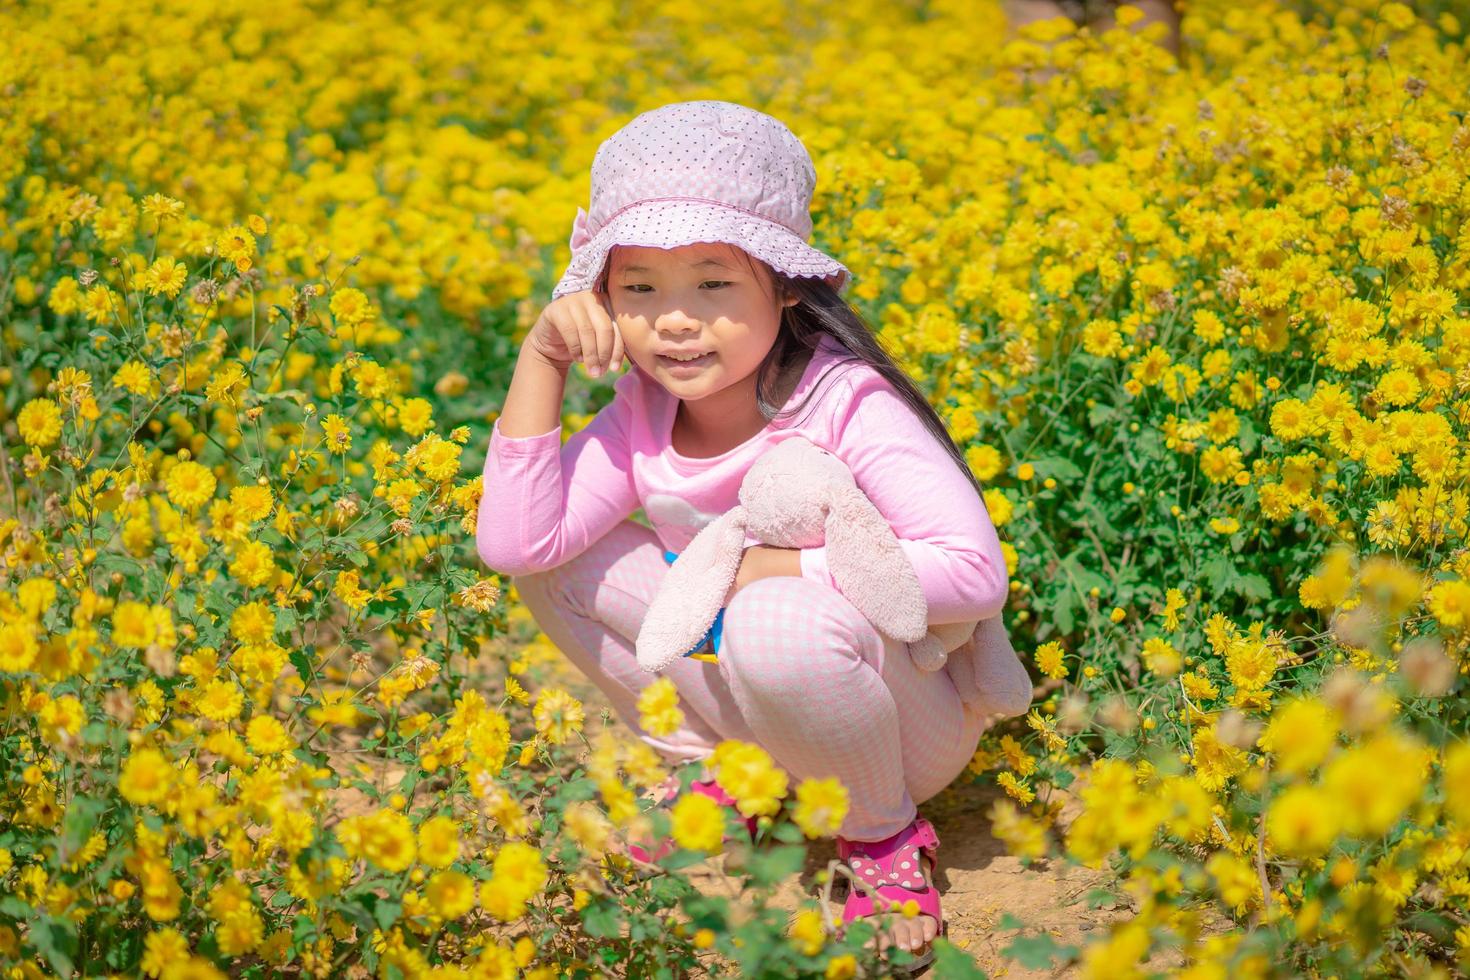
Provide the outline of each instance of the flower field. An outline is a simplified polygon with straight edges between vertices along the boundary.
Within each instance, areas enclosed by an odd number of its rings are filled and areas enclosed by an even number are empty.
[[[1098,36],[1052,20],[1007,43],[999,3],[445,3],[223,5],[39,1],[0,8],[0,675],[0,966],[6,977],[243,977],[880,976],[903,955],[865,949],[866,925],[838,938],[815,892],[793,914],[773,896],[844,817],[846,790],[830,779],[793,784],[758,746],[726,742],[711,762],[744,813],[762,815],[762,846],[722,856],[738,899],[694,888],[689,870],[721,848],[721,810],[704,796],[649,814],[638,797],[669,774],[656,755],[560,681],[545,637],[511,643],[526,613],[472,546],[488,436],[519,345],[568,259],[567,237],[598,144],[639,111],[690,98],[725,98],[773,113],[806,143],[818,167],[815,240],[853,270],[852,300],[929,394],[982,484],[1012,572],[1006,623],[1039,684],[1033,713],[989,732],[970,769],[997,801],[973,820],[1044,877],[1070,862],[1100,871],[1128,914],[1076,944],[1006,919],[1013,963],[1095,977],[1455,976],[1470,971],[1470,494],[1470,133],[1466,28],[1453,3],[1194,1],[1184,7],[1185,66],[1126,26]],[[641,879],[614,852],[618,835],[652,832],[677,841],[666,875]],[[611,397],[611,383],[577,374],[563,428],[574,432]],[[651,731],[682,723],[673,686],[655,684],[639,707]],[[962,945],[938,940],[936,976],[982,976]]]

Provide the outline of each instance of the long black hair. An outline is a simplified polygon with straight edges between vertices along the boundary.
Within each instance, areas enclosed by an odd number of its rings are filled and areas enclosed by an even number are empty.
[[[879,344],[874,331],[864,318],[825,278],[785,275],[737,246],[730,246],[753,268],[758,266],[766,272],[756,277],[773,285],[777,295],[796,296],[799,302],[782,308],[782,325],[768,354],[756,370],[756,397],[758,410],[766,420],[797,414],[820,389],[820,377],[800,404],[786,408],[776,402],[779,381],[787,376],[804,353],[814,353],[823,335],[830,337],[849,354],[836,360],[827,373],[844,364],[865,363],[890,382],[899,396],[944,448],[983,500],[983,488],[969,467],[962,450],[951,437],[941,417],[909,377]],[[612,262],[609,254],[599,278],[598,289],[606,294]]]

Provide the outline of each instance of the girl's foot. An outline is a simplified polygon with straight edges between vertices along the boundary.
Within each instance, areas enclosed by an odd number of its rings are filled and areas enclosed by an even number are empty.
[[[903,969],[912,973],[933,960],[932,942],[943,930],[939,893],[932,880],[936,862],[934,853],[939,841],[930,823],[918,817],[910,826],[887,840],[873,842],[855,842],[839,837],[837,843],[839,857],[846,862],[856,878],[877,891],[879,910],[864,889],[852,887],[843,910],[843,922],[849,922],[861,917],[879,916],[875,941],[880,950],[892,945],[911,953],[916,958]],[[901,913],[881,912],[882,904],[914,902],[920,913],[909,918]]]

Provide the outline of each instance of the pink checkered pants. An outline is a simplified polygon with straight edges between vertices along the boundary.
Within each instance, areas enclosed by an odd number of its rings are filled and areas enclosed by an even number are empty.
[[[850,840],[877,841],[899,832],[916,817],[916,804],[936,795],[962,772],[975,754],[982,727],[980,717],[965,711],[947,671],[921,672],[913,664],[905,643],[883,636],[840,592],[807,578],[777,577],[758,580],[737,593],[726,609],[718,665],[683,657],[657,676],[638,666],[634,645],[643,619],[668,567],[655,532],[629,519],[620,524],[576,558],[553,569],[513,579],[518,591],[544,633],[601,689],[621,719],[670,763],[704,759],[723,738],[760,744],[793,779],[836,777],[849,790],[850,811],[839,833]],[[678,689],[686,724],[672,735],[657,738],[641,728],[636,703],[641,690],[660,676],[670,676]]]

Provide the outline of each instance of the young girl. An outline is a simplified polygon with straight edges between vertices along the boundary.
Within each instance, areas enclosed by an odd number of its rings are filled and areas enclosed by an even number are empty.
[[[795,780],[836,776],[849,792],[850,809],[837,840],[839,856],[886,901],[915,899],[923,914],[881,923],[880,942],[920,952],[915,966],[928,962],[943,916],[932,879],[937,836],[915,807],[947,786],[972,759],[986,719],[945,670],[918,671],[903,643],[882,636],[839,591],[827,570],[824,548],[777,549],[749,540],[715,637],[664,671],[678,689],[687,724],[671,736],[654,737],[641,728],[636,703],[642,689],[657,679],[636,663],[635,640],[669,563],[702,527],[735,505],[743,475],[760,455],[785,438],[802,435],[846,462],[864,493],[892,525],[922,584],[931,625],[997,617],[1008,592],[1008,572],[978,485],[937,415],[840,294],[849,270],[807,243],[815,169],[802,143],[776,118],[726,101],[675,103],[637,117],[599,147],[592,168],[591,209],[576,214],[570,264],[521,349],[509,392],[490,439],[477,532],[479,554],[489,567],[509,576],[546,635],[602,690],[624,722],[671,763],[701,761],[725,738],[758,743]],[[614,383],[615,399],[562,445],[560,423],[565,380],[574,361],[596,376],[626,359],[633,369]],[[874,912],[871,901],[855,888],[844,909],[844,922]],[[696,780],[691,791],[734,802],[713,780]],[[1024,667],[1015,661],[1008,682],[1030,694]],[[653,530],[629,519],[641,505]]]

